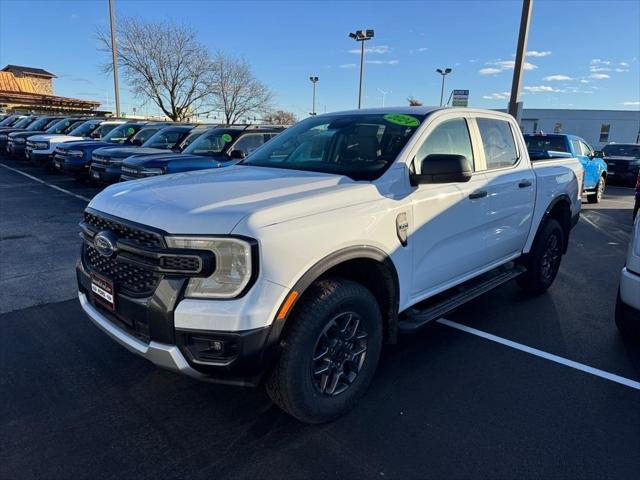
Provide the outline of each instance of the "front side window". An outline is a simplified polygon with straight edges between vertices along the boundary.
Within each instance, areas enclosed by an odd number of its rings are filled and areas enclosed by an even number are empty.
[[[182,140],[179,146],[183,150],[184,150],[202,135],[204,133],[202,131],[198,131],[196,132],[190,133],[187,137]]]
[[[51,134],[59,134],[64,132],[74,121],[69,119],[61,119],[55,123],[49,128],[46,131],[46,133]]]
[[[44,118],[40,118],[33,122],[27,129],[27,130],[32,131],[39,131],[45,129],[49,126],[50,126],[55,122],[58,120],[45,117]]]
[[[244,136],[243,136],[233,145],[232,150],[238,150],[243,152],[246,156],[250,155],[254,151],[265,143],[265,134],[249,134]]]
[[[301,170],[343,175],[356,180],[374,180],[382,175],[395,160],[400,152],[425,119],[425,115],[387,114],[363,114],[345,115],[325,115],[309,118],[298,123],[277,136],[239,164],[244,165]]]
[[[582,155],[587,156],[589,156],[593,154],[593,151],[591,147],[584,142],[582,141],[580,141],[580,142],[582,149]]]
[[[514,165],[518,160],[518,155],[511,126],[508,121],[485,118],[478,118],[477,123],[482,141],[485,158],[488,170],[510,167]]]
[[[69,132],[69,135],[74,136],[85,137],[90,135],[99,125],[94,122],[84,122]]]
[[[17,128],[22,129],[27,127],[34,121],[34,117],[26,117],[24,118],[23,118],[14,125],[14,128]]]
[[[141,129],[141,125],[133,124],[122,124],[124,125],[119,125],[108,133],[102,140],[112,143],[117,143],[122,144],[130,139]]]
[[[159,128],[144,128],[137,133],[131,138],[131,142],[135,145],[141,145],[143,144],[152,137],[158,132]]]
[[[456,119],[448,120],[436,126],[421,146],[416,155],[417,164],[416,167],[420,168],[423,160],[430,155],[435,154],[447,154],[460,155],[465,156],[474,166],[474,160],[469,132],[466,121],[460,117]]]
[[[574,151],[576,155],[584,155],[582,152],[582,148],[579,141],[575,139],[572,139],[571,142],[573,150]]]
[[[119,125],[115,124],[102,124],[92,132],[90,136],[93,138],[103,138],[114,129]]]
[[[75,129],[84,123],[84,121],[82,120],[78,120],[76,121],[72,121],[71,124],[64,128],[62,132],[59,132],[63,134],[68,134]]]
[[[196,155],[213,156],[221,154],[228,143],[232,141],[232,138],[230,134],[223,131],[217,131],[213,131],[204,133],[187,147],[184,151],[184,153]]]

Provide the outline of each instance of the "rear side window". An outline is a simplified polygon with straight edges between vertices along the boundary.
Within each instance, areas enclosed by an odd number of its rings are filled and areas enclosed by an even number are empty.
[[[416,158],[419,167],[424,159],[431,154],[452,154],[465,156],[473,166],[474,162],[469,132],[465,119],[458,118],[446,121],[440,124],[431,132],[418,151]]]
[[[513,135],[510,124],[506,121],[486,118],[478,118],[477,123],[482,140],[485,157],[488,170],[510,167],[514,165],[518,160],[518,155]]]

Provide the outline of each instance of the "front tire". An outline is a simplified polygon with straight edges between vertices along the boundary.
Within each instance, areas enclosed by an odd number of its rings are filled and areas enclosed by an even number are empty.
[[[594,192],[587,195],[588,203],[596,204],[601,202],[604,194],[605,186],[605,177],[601,176],[599,179]]]
[[[521,261],[522,265],[527,269],[525,273],[516,278],[519,285],[525,292],[533,294],[540,294],[545,292],[551,285],[555,279],[559,269],[565,240],[563,230],[559,222],[552,218],[545,220],[538,233],[535,240],[530,253],[525,256]]]
[[[370,291],[359,283],[342,279],[325,279],[314,283],[305,293],[297,308],[282,342],[282,353],[276,365],[267,378],[266,389],[273,402],[296,419],[306,423],[322,423],[335,419],[350,410],[367,389],[374,375],[381,351],[383,335],[382,316],[376,299]]]

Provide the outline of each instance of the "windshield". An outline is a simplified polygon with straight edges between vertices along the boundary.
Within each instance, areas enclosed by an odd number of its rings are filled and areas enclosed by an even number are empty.
[[[356,180],[373,180],[379,177],[393,162],[424,119],[426,115],[386,114],[355,114],[351,115],[327,115],[309,118],[286,130],[257,150],[240,164],[246,165],[304,170],[344,175]]]
[[[137,145],[142,145],[148,140],[156,134],[161,127],[156,127],[154,128],[145,128],[140,130],[135,136],[131,138],[130,143]]]
[[[69,132],[69,135],[73,136],[84,137],[88,137],[95,129],[99,127],[98,123],[92,121],[89,121],[82,123],[78,126]]]
[[[58,134],[65,133],[70,127],[76,123],[77,119],[62,119],[55,123],[50,127],[46,131],[47,134]]]
[[[9,127],[13,125],[18,122],[20,118],[13,115],[11,115],[0,122],[0,126],[3,127]]]
[[[18,121],[13,127],[22,129],[28,127],[35,119],[35,117],[25,117]]]
[[[124,124],[118,126],[109,132],[103,139],[105,141],[111,143],[116,143],[120,144],[124,143],[132,138],[142,127],[142,125],[134,124]]]
[[[607,145],[603,148],[603,152],[605,156],[623,156],[640,157],[640,144],[611,144]]]
[[[550,151],[561,152],[569,152],[564,137],[531,136],[526,136],[525,139],[527,148],[529,152],[534,151],[540,152],[541,151],[546,152]]]
[[[159,131],[141,145],[146,148],[171,149],[175,147],[176,145],[188,132],[184,129],[178,129],[166,128]]]
[[[232,141],[232,138],[230,134],[219,130],[215,130],[211,132],[206,132],[184,150],[184,153],[197,155],[212,156],[218,155],[223,152],[226,144]]]
[[[42,130],[49,126],[53,124],[53,122],[58,120],[60,119],[53,119],[49,117],[44,117],[36,120],[31,124],[29,126],[26,130],[35,131]]]
[[[190,133],[186,138],[180,142],[179,146],[183,151],[199,138],[199,137],[205,132],[201,130],[199,131]]]

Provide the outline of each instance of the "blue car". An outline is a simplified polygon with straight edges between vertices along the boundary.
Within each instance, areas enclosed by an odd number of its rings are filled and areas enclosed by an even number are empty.
[[[524,135],[527,148],[532,161],[537,161],[565,156],[575,157],[579,159],[584,169],[583,189],[589,203],[599,203],[602,199],[604,193],[607,175],[607,165],[602,156],[602,152],[597,152],[582,138],[574,135],[562,134],[546,134],[541,133]]]
[[[134,155],[125,160],[122,167],[121,181],[130,180],[159,175],[230,166],[241,160],[282,131],[282,127],[256,126],[246,127],[219,127],[211,128],[204,133],[181,153],[168,152],[142,156]]]
[[[65,143],[58,146],[54,152],[53,161],[54,167],[63,173],[75,176],[84,176],[88,175],[93,151],[103,147],[114,147],[118,145],[128,146],[133,145],[141,145],[145,139],[137,134],[150,125],[144,122],[132,122],[120,125],[112,130],[100,140],[82,140]],[[145,135],[151,135],[157,131],[162,126],[157,126],[152,131],[148,131]]]

